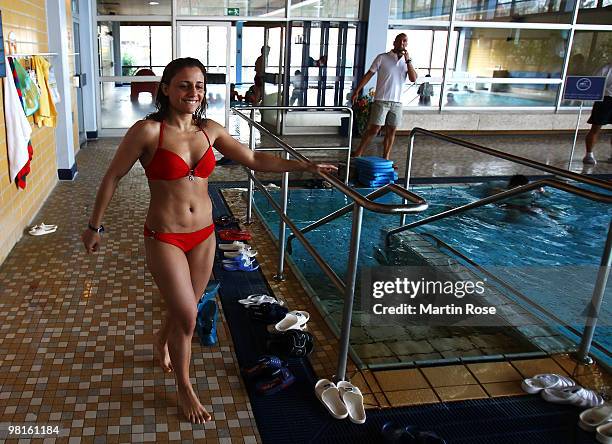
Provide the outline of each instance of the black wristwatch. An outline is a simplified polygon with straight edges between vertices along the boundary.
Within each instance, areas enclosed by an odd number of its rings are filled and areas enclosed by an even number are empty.
[[[100,227],[95,227],[89,223],[88,224],[88,228],[91,230],[96,232],[100,234],[104,233],[105,230],[103,225],[98,226]]]

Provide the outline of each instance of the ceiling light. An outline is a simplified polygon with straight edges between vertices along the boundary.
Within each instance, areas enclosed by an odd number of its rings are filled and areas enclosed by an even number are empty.
[[[149,3],[147,4],[152,5],[157,5],[160,3],[156,1],[149,1]]]

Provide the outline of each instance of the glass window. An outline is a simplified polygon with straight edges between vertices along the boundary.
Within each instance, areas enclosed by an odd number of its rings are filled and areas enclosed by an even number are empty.
[[[290,18],[301,17],[324,18],[358,18],[359,14],[359,0],[291,0],[290,13]]]
[[[420,19],[443,20],[450,20],[450,10],[451,0],[391,0],[390,5],[390,19]]]
[[[595,24],[608,25],[612,24],[612,0],[580,0],[580,7],[577,20],[577,23],[584,24]]]
[[[603,66],[611,61],[612,47],[612,32],[608,31],[575,31],[568,68],[567,75],[593,75]],[[580,102],[574,101],[562,101],[560,106],[578,106]],[[584,106],[591,106],[593,103],[584,101]]]
[[[276,18],[282,18],[286,16],[285,9],[285,0],[268,0],[264,1],[252,0],[177,0],[177,15],[183,15],[216,17],[221,16],[260,16]]]
[[[453,77],[458,79],[483,77],[524,78],[561,78],[561,74],[569,31],[563,30],[490,29],[484,28],[457,28],[458,36],[456,47],[456,57],[449,59],[449,66]]]
[[[100,76],[162,75],[163,69],[171,60],[172,49],[171,28],[170,24],[157,24],[109,22],[99,22],[98,27],[98,34],[100,53]]]
[[[469,83],[452,83],[447,83],[446,96],[443,106],[450,107],[550,107],[555,106],[559,85],[545,84],[481,83],[477,82]]]
[[[572,19],[572,13],[575,0],[498,0],[494,1],[486,0],[458,0],[456,12],[456,20],[485,21],[515,21],[527,20],[531,22],[554,23],[571,23]]]
[[[172,0],[139,1],[137,2],[117,1],[99,0],[97,2],[97,15],[104,15],[171,15],[171,6]]]

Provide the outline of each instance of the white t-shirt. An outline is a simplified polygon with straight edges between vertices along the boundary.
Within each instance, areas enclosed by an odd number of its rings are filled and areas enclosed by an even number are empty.
[[[402,88],[406,80],[408,69],[407,64],[403,55],[398,58],[394,52],[390,52],[380,54],[375,58],[369,71],[377,74],[376,90],[375,95],[375,100],[386,101],[401,102],[401,96]]]
[[[612,64],[608,64],[599,69],[594,75],[597,76],[602,76],[606,77],[605,87],[604,92],[604,96],[612,96]]]

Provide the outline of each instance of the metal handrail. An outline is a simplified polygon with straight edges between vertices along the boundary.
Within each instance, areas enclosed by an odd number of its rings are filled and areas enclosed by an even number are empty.
[[[248,194],[247,223],[251,222],[254,183],[261,190],[280,217],[278,240],[280,248],[276,280],[284,280],[283,276],[285,253],[285,230],[288,225],[324,272],[338,289],[344,292],[344,301],[336,377],[339,381],[345,379],[349,350],[350,333],[357,274],[357,260],[359,249],[364,208],[381,213],[398,213],[402,214],[422,211],[427,208],[427,203],[419,196],[397,185],[386,187],[384,193],[394,192],[404,199],[404,203],[400,205],[378,203],[360,194],[335,177],[325,173],[317,172],[317,174],[327,180],[332,185],[354,201],[352,226],[347,271],[345,284],[308,241],[287,215],[288,189],[288,183],[289,173],[284,171],[281,190],[282,194],[282,205],[277,204],[261,182],[256,178],[253,171],[247,169],[248,179]],[[266,134],[281,148],[285,151],[285,157],[293,156],[302,162],[314,165],[308,159],[253,119],[255,108],[251,108],[251,118],[245,115],[236,108],[232,108],[233,112],[248,122],[249,126],[249,148],[255,152],[254,133],[254,127]],[[331,107],[256,107],[260,109],[323,109]],[[350,111],[352,121],[352,110],[346,108]],[[350,149],[348,154],[350,159]]]
[[[462,213],[471,209],[479,207],[502,200],[543,187],[548,186],[595,201],[609,204],[612,203],[612,195],[603,194],[594,192],[554,179],[544,179],[510,189],[479,200],[471,203],[460,206],[396,228],[387,232],[385,239],[385,245],[389,245],[390,236],[420,226]]]
[[[583,183],[603,188],[608,190],[612,190],[612,184],[603,180],[576,173],[522,157],[514,155],[473,143],[421,128],[416,127],[411,130],[408,154],[406,165],[406,171],[404,187],[408,189],[410,179],[414,140],[417,133],[423,134],[441,140],[500,158],[559,176],[574,180]]]
[[[410,213],[423,211],[427,208],[427,204],[425,200],[404,188],[397,185],[389,190],[413,204],[381,204],[365,197],[338,179],[334,176],[324,173],[317,173],[323,178],[332,184],[336,188],[352,200],[358,205],[366,209],[374,212],[391,214],[392,213]],[[240,110],[232,107],[232,111],[244,119],[251,125],[271,138],[280,147],[297,159],[306,163],[312,163],[303,155],[259,123],[243,114]],[[255,107],[252,109],[322,109],[331,107]]]
[[[305,227],[300,230],[302,234],[306,233],[342,216],[352,211],[355,205],[355,201],[337,210]],[[395,184],[388,184],[364,196],[369,199],[375,199],[384,196],[390,192],[394,192],[399,195],[400,190],[403,194],[404,189]],[[287,240],[287,247],[290,255],[292,251],[292,241],[296,236],[292,233]],[[419,196],[408,191],[408,192],[412,197],[412,202],[416,202],[416,199],[420,199]],[[427,207],[427,203],[425,206],[421,211],[425,210]]]
[[[438,247],[443,247],[458,257],[463,260],[483,274],[514,294],[523,301],[533,307],[545,314],[547,317],[556,322],[575,335],[580,337],[582,333],[543,307],[535,302],[502,279],[490,272],[458,250],[431,233],[423,233],[425,232],[417,234],[428,237],[435,241]],[[612,356],[612,352],[607,349],[598,343],[597,342],[594,346],[600,351],[608,356]]]

